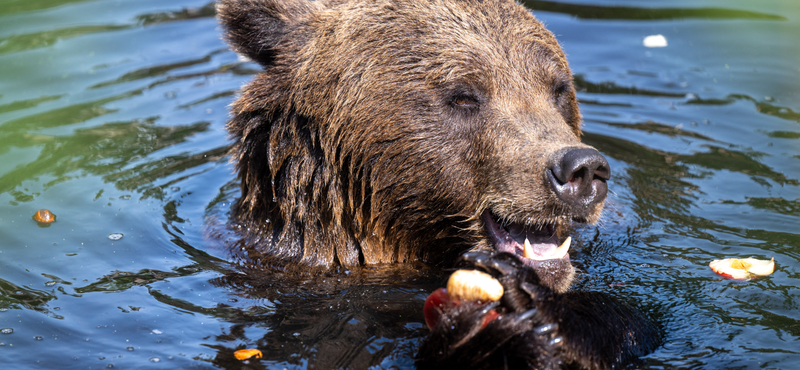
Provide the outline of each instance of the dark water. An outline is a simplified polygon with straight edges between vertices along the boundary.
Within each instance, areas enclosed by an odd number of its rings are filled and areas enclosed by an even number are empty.
[[[221,41],[211,2],[204,0],[147,1],[0,0],[0,328],[14,331],[0,336],[0,369],[187,368],[407,368],[425,330],[420,312],[424,296],[439,282],[440,274],[421,265],[349,272],[349,286],[335,276],[287,283],[275,276],[243,276],[224,260],[220,247],[228,236],[217,230],[238,190],[226,158],[225,111],[239,87],[257,72],[256,64],[239,62]],[[562,42],[575,73],[585,120],[585,140],[605,153],[614,170],[608,210],[601,224],[581,229],[572,257],[582,272],[579,287],[608,292],[643,307],[664,325],[667,343],[645,360],[649,368],[800,368],[800,92],[800,5],[795,1],[618,1],[574,3],[537,1],[527,2]],[[721,279],[706,266],[713,258],[774,256],[778,267],[772,276],[745,282]],[[261,349],[265,357],[245,364],[233,358],[232,351],[245,347]],[[30,217],[39,208],[50,208],[59,220],[42,229]],[[645,48],[643,38],[659,33],[667,37],[667,48]],[[110,233],[124,233],[122,240],[109,240]]]

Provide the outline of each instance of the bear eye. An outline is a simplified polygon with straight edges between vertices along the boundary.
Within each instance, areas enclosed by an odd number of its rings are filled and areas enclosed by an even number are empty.
[[[555,89],[553,93],[553,97],[556,103],[560,103],[562,99],[566,94],[568,89],[567,85],[560,85],[555,88]]]
[[[478,104],[477,99],[471,96],[467,95],[458,95],[452,98],[451,103],[454,107],[464,109],[472,109],[477,108]]]

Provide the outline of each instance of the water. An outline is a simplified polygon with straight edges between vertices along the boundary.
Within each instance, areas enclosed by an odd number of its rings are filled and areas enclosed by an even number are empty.
[[[227,156],[226,109],[240,86],[251,79],[258,66],[241,62],[221,41],[211,2],[194,0],[152,1],[0,0],[0,329],[2,368],[242,368],[407,368],[425,330],[421,314],[423,298],[441,280],[441,273],[419,265],[349,272],[347,285],[335,276],[288,284],[274,276],[238,275],[219,249],[228,236],[218,231],[238,190]],[[607,292],[641,306],[665,326],[666,344],[646,359],[645,368],[799,368],[800,364],[800,136],[800,10],[795,1],[649,1],[619,0],[578,3],[529,1],[536,14],[559,37],[574,70],[585,121],[585,140],[605,153],[614,170],[608,209],[600,225],[581,229],[572,256],[581,271],[579,287]],[[706,266],[713,258],[774,256],[778,267],[772,276],[744,282],[721,279]],[[233,358],[233,350],[258,347],[265,356],[245,364]],[[59,216],[50,227],[42,228],[30,217],[43,207]],[[667,38],[667,48],[645,48],[644,37],[658,34]]]

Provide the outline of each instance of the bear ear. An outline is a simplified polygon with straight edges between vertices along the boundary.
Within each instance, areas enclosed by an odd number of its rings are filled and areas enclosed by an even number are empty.
[[[309,0],[222,0],[217,3],[217,16],[225,31],[225,38],[235,51],[265,66],[272,64],[279,44],[289,32],[310,15],[314,10],[314,6]]]

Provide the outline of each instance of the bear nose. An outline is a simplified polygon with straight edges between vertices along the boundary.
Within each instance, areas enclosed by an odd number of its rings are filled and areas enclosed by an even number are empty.
[[[607,197],[607,181],[610,177],[610,166],[604,157],[596,150],[592,148],[576,148],[557,152],[547,175],[551,185],[559,199],[572,206],[585,207],[601,202]]]

